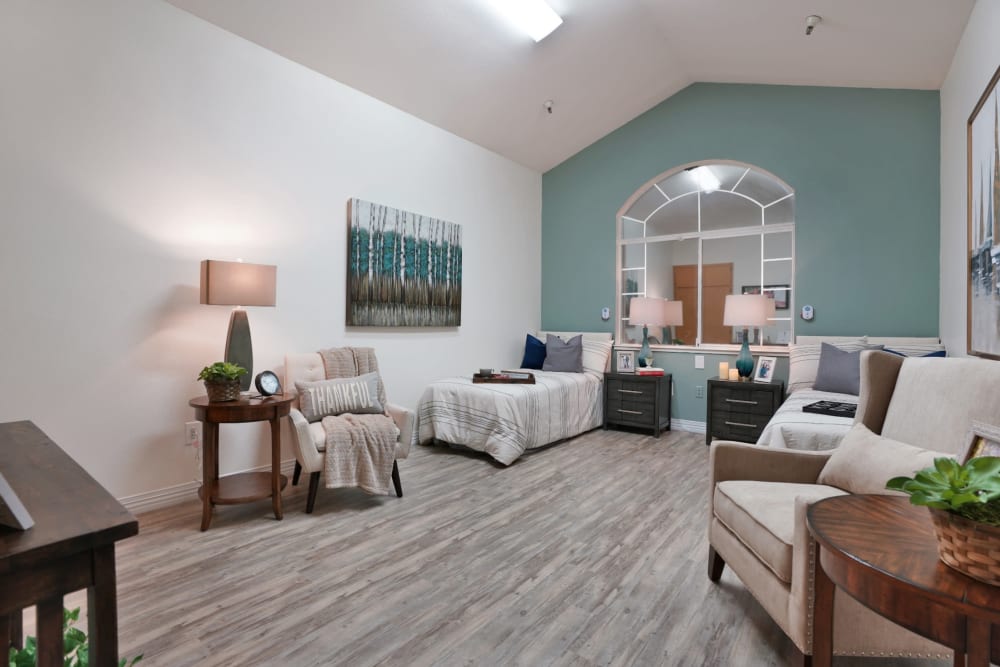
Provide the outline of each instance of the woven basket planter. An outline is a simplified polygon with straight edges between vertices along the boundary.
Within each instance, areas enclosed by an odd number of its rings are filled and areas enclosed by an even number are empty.
[[[936,534],[940,559],[948,566],[979,581],[993,585],[1000,585],[1000,527],[975,522],[948,511],[929,508]]]
[[[241,389],[239,380],[226,380],[213,382],[205,381],[204,384],[209,402],[224,402],[238,400],[240,396]]]

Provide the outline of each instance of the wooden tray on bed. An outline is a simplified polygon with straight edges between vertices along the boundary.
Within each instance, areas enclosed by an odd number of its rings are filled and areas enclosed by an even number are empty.
[[[473,375],[472,380],[474,384],[483,383],[512,384],[535,384],[535,376],[531,373],[524,373],[512,371],[502,371],[489,376],[483,376],[476,374]]]

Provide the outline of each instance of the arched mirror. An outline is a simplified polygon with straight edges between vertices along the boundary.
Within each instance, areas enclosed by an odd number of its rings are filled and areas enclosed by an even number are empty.
[[[752,165],[726,161],[687,164],[661,174],[634,193],[618,213],[617,260],[618,295],[616,341],[638,344],[642,339],[642,324],[629,321],[629,304],[633,297],[650,296],[682,302],[683,324],[649,329],[650,344],[697,346],[742,343],[742,329],[724,326],[725,296],[731,294],[765,294],[773,300],[766,326],[750,331],[751,344],[786,345],[792,340],[794,301],[794,191],[779,178]]]

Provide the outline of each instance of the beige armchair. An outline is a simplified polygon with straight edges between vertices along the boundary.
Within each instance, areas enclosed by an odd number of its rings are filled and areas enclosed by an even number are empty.
[[[816,549],[805,524],[807,506],[823,498],[847,493],[843,489],[816,483],[831,453],[784,450],[717,440],[710,453],[711,481],[709,501],[709,578],[718,582],[727,564],[802,653],[804,665],[810,664],[812,649],[813,595]],[[1000,363],[966,358],[905,358],[883,352],[867,352],[862,355],[861,391],[856,421],[880,436],[930,450],[946,452],[962,457],[968,444],[967,434],[973,420],[994,423],[1000,419]],[[951,651],[884,619],[838,590],[834,602],[834,651],[836,655],[951,658]],[[891,477],[871,469],[875,455],[858,461],[858,476],[879,480]],[[926,464],[914,461],[913,470]]]
[[[293,484],[297,484],[303,471],[310,475],[306,512],[313,513],[321,473],[325,466],[326,435],[321,422],[308,422],[295,402],[289,416],[291,425],[291,441],[296,459]],[[408,457],[416,417],[412,411],[400,406],[386,403],[386,412],[399,430],[392,472],[392,480],[397,497],[403,496],[397,461]],[[323,359],[319,353],[288,354],[285,358],[285,391],[295,391],[295,382],[312,382],[326,379]]]

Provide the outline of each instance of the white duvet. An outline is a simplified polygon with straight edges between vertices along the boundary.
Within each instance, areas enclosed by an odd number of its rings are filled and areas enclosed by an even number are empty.
[[[852,418],[840,417],[803,412],[803,406],[822,400],[857,404],[859,396],[806,389],[801,389],[791,394],[779,408],[766,426],[757,442],[759,445],[798,450],[819,451],[833,449],[839,446],[841,440],[854,423]]]
[[[473,384],[470,378],[447,378],[431,383],[421,397],[417,411],[417,436],[419,444],[428,444],[435,439],[485,452],[501,463],[509,465],[528,449],[536,448],[596,428],[603,421],[603,377],[593,372],[571,373],[524,370],[535,374],[536,384]]]

